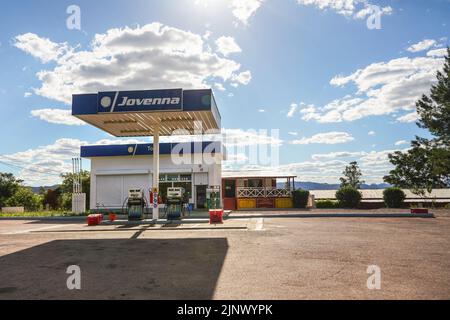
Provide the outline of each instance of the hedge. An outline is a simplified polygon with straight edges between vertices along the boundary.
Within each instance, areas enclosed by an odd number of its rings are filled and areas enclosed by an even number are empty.
[[[339,202],[340,206],[346,208],[356,208],[360,202],[362,197],[361,193],[355,188],[354,188],[350,186],[345,186],[336,191],[336,198]]]
[[[400,188],[396,187],[388,187],[390,188],[386,188],[383,192],[383,199],[385,203],[388,208],[399,208],[403,207],[404,201],[406,197],[405,193]]]
[[[293,203],[295,208],[306,208],[308,201],[309,195],[309,191],[307,190],[296,190],[294,191],[293,192]]]
[[[317,200],[316,203],[316,208],[322,209],[321,208],[325,209],[330,208],[339,208],[339,202],[335,200]]]

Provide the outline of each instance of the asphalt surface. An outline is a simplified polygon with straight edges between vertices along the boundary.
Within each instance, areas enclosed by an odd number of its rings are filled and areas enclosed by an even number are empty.
[[[438,214],[436,218],[255,218],[226,220],[223,225],[210,226],[206,224],[134,226],[121,225],[88,227],[83,222],[0,220],[0,299],[450,299],[450,217]],[[68,290],[66,284],[69,275],[65,272],[69,265],[78,265],[81,271],[81,290]],[[378,265],[381,271],[381,289],[367,289],[368,265]]]

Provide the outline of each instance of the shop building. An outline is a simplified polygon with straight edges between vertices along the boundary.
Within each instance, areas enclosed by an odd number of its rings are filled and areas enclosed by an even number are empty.
[[[121,208],[130,189],[139,189],[143,191],[148,205],[152,210],[152,219],[159,219],[159,210],[158,199],[164,198],[164,191],[168,186],[183,185],[189,192],[189,200],[197,208],[204,206],[205,191],[206,187],[220,187],[221,162],[222,152],[219,144],[209,143],[173,143],[169,144],[159,143],[159,136],[186,135],[196,135],[220,133],[221,119],[212,91],[208,89],[193,90],[173,89],[161,89],[163,90],[109,91],[88,94],[74,94],[72,100],[72,115],[116,137],[153,137],[152,144],[96,146],[84,146],[80,149],[82,157],[91,159],[91,209],[117,209]],[[186,156],[192,160],[180,160],[179,156]]]
[[[229,210],[237,210],[269,208],[293,208],[292,193],[295,189],[295,175],[288,175],[276,172],[254,171],[235,171],[225,172],[222,173],[222,193],[224,209]]]
[[[152,158],[153,154],[153,144],[125,144],[123,145],[113,145],[81,146],[81,156],[90,160],[91,164],[91,170],[90,209],[119,211],[123,209],[128,195],[128,190],[137,188],[145,191],[146,202],[150,205],[150,192],[154,187],[152,183],[154,171]],[[187,143],[160,143],[159,193],[162,203],[166,203],[167,187],[183,187],[193,207],[197,209],[205,208],[206,202],[206,191],[209,186],[220,186],[221,180],[221,171],[222,151],[220,142],[191,142]],[[192,155],[191,160],[183,164],[174,164],[174,157],[173,152],[179,149],[188,150],[184,156]],[[212,160],[199,164],[194,163],[194,157],[201,158],[198,156],[207,157]]]

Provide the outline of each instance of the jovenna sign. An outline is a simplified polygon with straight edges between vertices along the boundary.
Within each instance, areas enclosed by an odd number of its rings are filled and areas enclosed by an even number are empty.
[[[135,112],[158,111],[182,111],[182,89],[167,89],[165,90],[155,90],[133,91],[120,91],[98,92],[98,112]]]

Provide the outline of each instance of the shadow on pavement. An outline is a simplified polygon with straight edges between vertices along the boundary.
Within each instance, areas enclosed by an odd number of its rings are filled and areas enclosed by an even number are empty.
[[[0,257],[0,299],[211,299],[228,249],[227,238],[190,238],[188,239],[117,239],[85,240],[56,240]],[[81,270],[81,290],[68,290],[66,284],[67,279],[70,275],[65,272],[70,265],[78,265]]]

